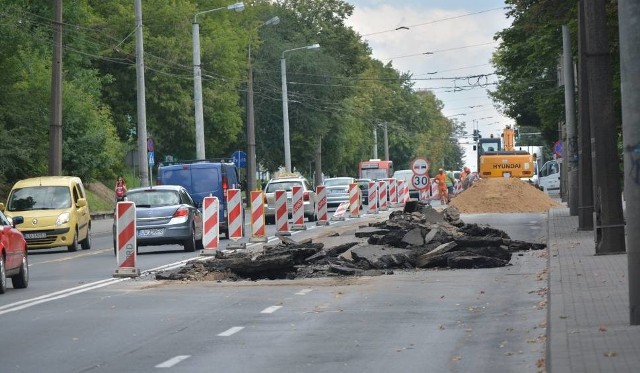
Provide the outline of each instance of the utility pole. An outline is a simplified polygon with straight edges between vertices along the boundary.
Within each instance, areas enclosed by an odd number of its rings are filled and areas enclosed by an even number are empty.
[[[640,109],[637,104],[640,100],[640,67],[637,62],[640,57],[640,4],[633,0],[619,0],[618,6],[620,51],[622,111],[624,162],[624,195],[626,203],[628,272],[630,319],[631,325],[640,325],[640,125]]]
[[[51,84],[51,102],[50,117],[49,146],[50,144],[48,171],[50,176],[59,176],[62,172],[62,75],[62,66],[63,62],[62,49],[62,32],[63,26],[62,19],[63,7],[62,0],[55,0],[54,3],[55,18],[54,22],[54,39]]]
[[[322,145],[322,138],[319,138],[315,153],[315,169],[314,186],[318,186],[323,184],[322,163],[322,156],[321,152],[322,148],[321,143]]]
[[[388,123],[384,121],[383,126],[383,140],[384,144],[385,160],[388,161],[390,160],[389,150],[388,131]]]
[[[373,159],[378,159],[377,139],[377,128],[375,124],[373,127]]]
[[[575,112],[575,90],[573,62],[571,51],[571,44],[568,26],[562,25],[563,47],[563,75],[565,99],[566,144],[563,156],[566,159],[568,203],[571,216],[578,216],[578,167],[576,129]]]
[[[248,52],[248,72],[247,95],[247,173],[247,191],[252,191],[257,190],[256,185],[256,171],[257,167],[256,154],[255,126],[253,84],[253,71],[251,57],[251,43],[249,43]]]
[[[141,186],[149,186],[149,178],[147,152],[146,106],[145,95],[144,63],[143,40],[142,15],[142,11],[141,0],[134,0],[136,31],[136,66],[137,88],[137,140],[139,164],[140,178]]]
[[[594,197],[593,192],[593,176],[591,150],[591,134],[589,110],[589,91],[587,62],[586,35],[584,9],[584,1],[578,1],[579,8],[578,67],[579,76],[578,93],[579,134],[578,153],[578,165],[579,169],[578,174],[579,179],[578,194],[578,231],[589,231],[593,230],[593,201]]]
[[[587,64],[589,92],[589,109],[591,130],[593,179],[594,189],[595,232],[596,254],[603,254],[620,253],[625,251],[624,223],[621,200],[621,191],[619,165],[616,146],[616,124],[614,118],[612,98],[613,94],[611,62],[607,32],[605,0],[584,1]]]

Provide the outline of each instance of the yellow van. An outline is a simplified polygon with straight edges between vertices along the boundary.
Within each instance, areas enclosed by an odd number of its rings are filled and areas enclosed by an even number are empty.
[[[91,228],[91,218],[84,187],[80,178],[71,176],[46,176],[26,179],[18,181],[13,187],[9,195],[6,206],[0,202],[0,208],[7,217],[24,216],[24,222],[16,226],[23,234],[26,240],[28,249],[41,249],[66,246],[69,251],[76,251],[80,245],[84,251],[91,248],[90,232]]]

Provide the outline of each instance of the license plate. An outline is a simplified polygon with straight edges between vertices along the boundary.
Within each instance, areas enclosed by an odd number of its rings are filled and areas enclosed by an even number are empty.
[[[142,238],[143,237],[158,237],[163,235],[164,233],[164,229],[141,229],[137,231],[137,236]]]
[[[46,233],[42,232],[38,233],[25,233],[24,235],[25,239],[39,239],[46,238]]]

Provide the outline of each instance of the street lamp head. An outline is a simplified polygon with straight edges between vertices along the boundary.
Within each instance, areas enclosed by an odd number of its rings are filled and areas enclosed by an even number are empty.
[[[245,7],[243,2],[238,2],[227,6],[228,11],[229,10],[233,10],[237,12],[240,12],[244,10],[244,6]]]
[[[319,49],[320,47],[320,46],[317,42],[316,44],[310,45],[305,48],[307,49]]]
[[[280,18],[277,16],[275,16],[270,19],[264,22],[264,25],[276,25],[280,23]]]

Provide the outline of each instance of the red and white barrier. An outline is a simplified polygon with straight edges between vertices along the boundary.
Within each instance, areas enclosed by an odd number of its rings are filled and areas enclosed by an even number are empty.
[[[423,189],[419,190],[419,200],[422,201],[429,201],[430,197],[430,188],[425,188],[427,189]]]
[[[115,247],[117,267],[113,275],[115,277],[135,277],[140,276],[140,270],[136,267],[137,253],[136,228],[136,208],[134,203],[130,201],[117,202],[115,218],[116,220],[116,247]]]
[[[243,236],[243,212],[242,203],[241,190],[237,189],[228,189],[227,192],[228,224],[229,238],[235,241],[241,239]]]
[[[406,204],[410,197],[409,192],[408,182],[405,180],[400,180],[400,186],[398,187],[399,191],[399,204],[404,205]]]
[[[349,202],[342,202],[338,207],[334,213],[331,219],[332,220],[345,220],[345,216],[344,216],[347,211],[349,207]]]
[[[378,183],[374,181],[370,181],[368,184],[368,195],[367,214],[378,214]]]
[[[219,244],[219,201],[217,197],[207,196],[203,200],[203,250],[201,251],[201,255],[215,255]]]
[[[357,183],[350,183],[348,188],[349,194],[349,209],[351,217],[360,217],[360,211],[361,197],[360,190]]]
[[[379,210],[382,211],[386,211],[388,210],[387,189],[387,182],[383,180],[379,180],[379,189],[378,193],[379,199]]]
[[[276,230],[276,234],[281,235],[290,235],[289,226],[288,214],[287,201],[287,192],[283,190],[276,190],[275,193],[275,208]]]
[[[251,233],[250,242],[267,242],[265,219],[264,192],[260,191],[250,191],[251,207]]]
[[[400,192],[400,188],[399,187],[402,181],[403,180],[398,180],[394,178],[392,178],[388,180],[388,200],[390,205],[392,206],[401,203],[399,196]]]
[[[328,225],[327,200],[326,187],[322,185],[318,185],[320,186],[316,186],[316,206],[317,210],[316,212],[318,220],[317,219],[316,225]]]
[[[302,186],[296,185],[292,187],[292,215],[293,221],[292,230],[306,230],[306,226],[304,223],[304,204],[303,197],[304,195]]]

